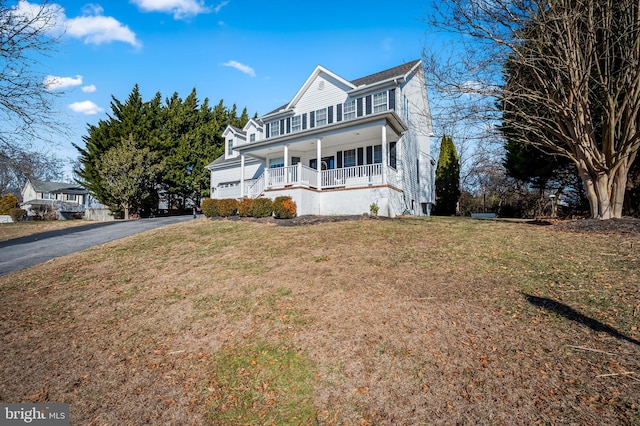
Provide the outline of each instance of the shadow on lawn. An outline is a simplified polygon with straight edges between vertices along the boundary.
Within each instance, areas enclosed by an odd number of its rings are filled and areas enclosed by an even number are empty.
[[[605,332],[611,336],[640,346],[640,341],[632,338],[621,333],[612,327],[601,322],[586,316],[578,312],[572,308],[562,303],[547,298],[539,297],[523,293],[524,296],[528,302],[534,305],[556,313],[570,320],[584,325],[597,332]]]

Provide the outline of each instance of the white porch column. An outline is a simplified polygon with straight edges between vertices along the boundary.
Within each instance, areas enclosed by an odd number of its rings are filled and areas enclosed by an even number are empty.
[[[291,182],[290,172],[288,168],[289,164],[288,153],[288,146],[284,144],[284,160],[283,158],[284,163],[283,163],[286,173],[287,174],[284,176],[285,182],[283,183],[287,184]]]
[[[382,183],[387,185],[387,178],[388,156],[388,151],[386,133],[386,123],[381,126],[381,131],[382,153]]]
[[[244,180],[245,174],[245,155],[241,154],[240,158],[241,162],[241,166],[240,187],[240,196],[242,199],[245,195],[245,178]]]
[[[317,139],[317,187],[319,190],[322,189],[322,183],[321,160],[322,156],[321,151],[322,153],[321,146],[322,142],[321,139]]]

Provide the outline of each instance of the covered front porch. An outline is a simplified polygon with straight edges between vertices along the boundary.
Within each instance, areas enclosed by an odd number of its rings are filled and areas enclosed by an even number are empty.
[[[317,191],[388,186],[401,190],[401,181],[396,160],[402,147],[399,141],[406,128],[393,112],[387,111],[367,118],[355,123],[339,123],[281,137],[271,138],[233,148],[240,153],[240,181],[236,184],[218,188],[215,198],[255,198],[270,190],[290,188],[294,187]],[[258,159],[266,166],[264,171],[257,179],[245,179],[245,160],[247,156]]]

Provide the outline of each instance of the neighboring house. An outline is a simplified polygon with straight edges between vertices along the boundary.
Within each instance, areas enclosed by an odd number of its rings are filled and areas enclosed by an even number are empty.
[[[432,125],[424,78],[422,62],[418,60],[358,79],[349,81],[321,66],[314,70],[289,103],[257,119],[252,119],[241,129],[229,125],[224,131],[225,153],[206,167],[211,171],[211,198],[226,198],[291,196],[296,203],[298,215],[347,215],[369,212],[372,203],[378,206],[380,215],[393,217],[402,214],[429,215],[434,201],[435,162],[429,154]]]
[[[61,219],[74,217],[72,216],[83,213],[85,209],[85,204],[89,199],[88,191],[84,188],[75,184],[58,182],[51,182],[35,180],[28,180],[22,191],[22,197],[23,201],[20,205],[27,210],[27,215],[35,216],[37,211],[56,211]]]

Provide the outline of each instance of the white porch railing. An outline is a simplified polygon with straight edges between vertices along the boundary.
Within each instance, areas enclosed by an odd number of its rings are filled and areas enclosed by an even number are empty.
[[[320,186],[318,186],[318,171],[303,165],[299,164],[291,166],[267,169],[258,179],[245,181],[244,197],[256,198],[267,189],[277,189],[294,185],[317,189],[327,189],[343,187],[347,188],[364,187],[383,184],[383,168],[381,163],[326,170],[320,171]],[[217,188],[215,198],[241,198],[240,185],[226,187]],[[396,186],[400,185],[397,173],[394,169],[387,167],[387,183]]]

